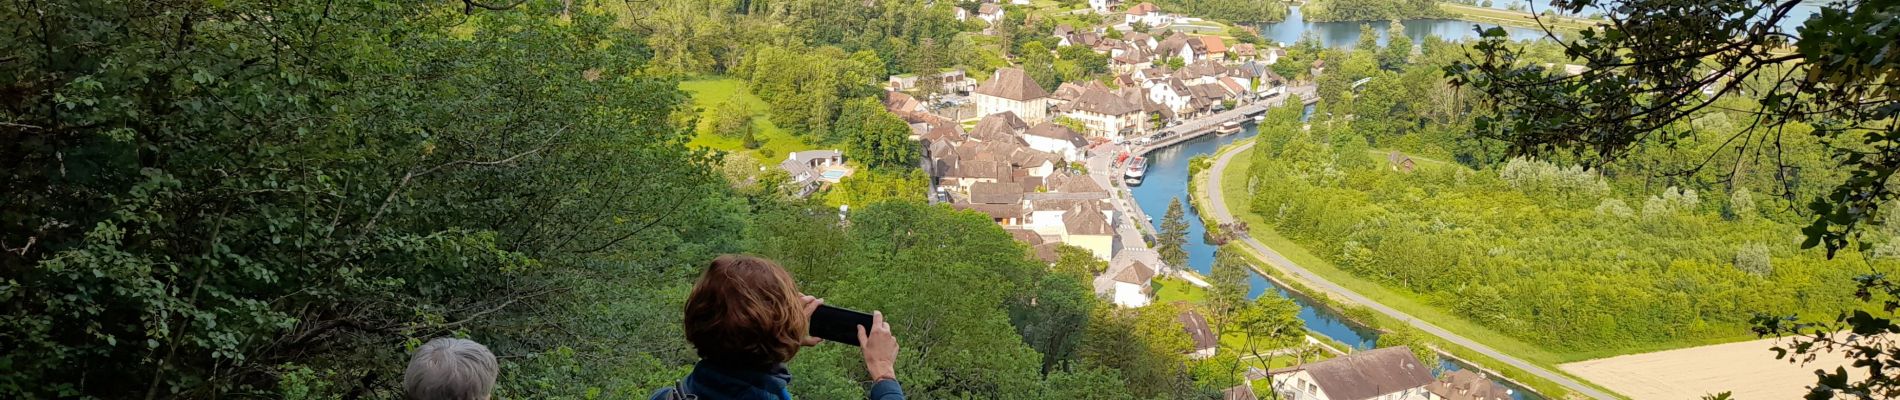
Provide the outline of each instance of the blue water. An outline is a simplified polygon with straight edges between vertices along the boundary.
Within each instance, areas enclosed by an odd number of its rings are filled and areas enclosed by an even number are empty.
[[[1281,22],[1260,25],[1260,35],[1269,41],[1290,44],[1297,42],[1308,32],[1313,32],[1315,36],[1324,46],[1336,48],[1353,47],[1359,39],[1361,24],[1369,24],[1379,36],[1378,42],[1382,47],[1387,41],[1386,33],[1389,23],[1384,21],[1364,22],[1305,22],[1299,6],[1290,7],[1288,18]],[[1416,43],[1421,43],[1427,35],[1450,41],[1473,39],[1478,38],[1477,27],[1488,28],[1499,25],[1447,19],[1416,19],[1401,21],[1406,35]],[[1776,25],[1790,35],[1810,17],[1819,11],[1827,1],[1804,1],[1792,9],[1787,18]],[[1551,0],[1494,0],[1492,8],[1507,10],[1511,3],[1521,3],[1537,12],[1554,9],[1550,4]],[[1505,26],[1505,30],[1511,40],[1531,40],[1545,38],[1547,34],[1539,29]],[[1595,8],[1582,11],[1582,17],[1601,12]]]
[[[1146,155],[1149,165],[1142,185],[1133,188],[1132,194],[1143,213],[1157,219],[1165,215],[1171,199],[1180,197],[1189,227],[1186,249],[1189,266],[1204,275],[1209,274],[1218,246],[1205,241],[1205,227],[1188,197],[1188,162],[1194,156],[1213,153],[1222,146],[1257,135],[1257,128],[1249,124],[1243,131],[1225,136],[1209,135],[1152,151]],[[1250,278],[1249,298],[1255,298],[1271,291],[1275,295],[1289,298],[1301,307],[1299,317],[1311,331],[1346,344],[1356,350],[1376,348],[1378,332],[1348,323],[1340,314],[1322,306],[1303,295],[1291,292],[1253,273]],[[1539,400],[1543,399],[1519,386],[1501,380],[1497,382],[1512,390],[1514,400]],[[1463,369],[1463,366],[1449,360],[1441,360],[1438,370],[1447,372]],[[1309,105],[1307,113],[1313,112]]]
[[[1260,33],[1265,39],[1290,45],[1299,41],[1306,32],[1312,32],[1323,46],[1337,48],[1353,47],[1359,41],[1361,24],[1369,24],[1378,37],[1378,43],[1382,46],[1386,43],[1388,22],[1305,22],[1299,7],[1291,7],[1288,18],[1281,22],[1260,25]],[[1435,36],[1441,39],[1453,41],[1478,38],[1477,26],[1488,28],[1498,26],[1491,24],[1481,24],[1468,21],[1443,19],[1418,19],[1401,21],[1406,35],[1416,43],[1422,43],[1426,36]],[[1512,40],[1528,40],[1546,37],[1541,30],[1517,27],[1503,27]]]

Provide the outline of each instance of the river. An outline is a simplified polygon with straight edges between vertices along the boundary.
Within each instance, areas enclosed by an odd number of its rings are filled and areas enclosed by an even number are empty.
[[[1210,155],[1222,146],[1257,134],[1257,129],[1249,124],[1242,132],[1226,136],[1208,135],[1150,152],[1145,156],[1149,164],[1143,184],[1132,189],[1132,195],[1145,214],[1156,217],[1165,215],[1170,199],[1179,197],[1183,202],[1188,224],[1188,239],[1186,249],[1190,266],[1204,275],[1209,274],[1217,246],[1205,241],[1205,228],[1197,211],[1187,197],[1188,160],[1197,155]],[[1256,274],[1250,274],[1249,299],[1269,293],[1291,299],[1301,307],[1299,316],[1309,330],[1357,349],[1371,349],[1377,345],[1378,332],[1350,323],[1339,314],[1298,293],[1293,293]],[[1511,389],[1514,400],[1542,400],[1539,396],[1517,385],[1501,380],[1497,382]],[[1441,357],[1440,367],[1434,373],[1459,370],[1467,367]]]

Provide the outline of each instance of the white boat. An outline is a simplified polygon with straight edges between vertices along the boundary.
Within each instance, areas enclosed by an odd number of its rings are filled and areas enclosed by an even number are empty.
[[[1264,121],[1264,115],[1257,115],[1252,118],[1256,122],[1260,122]]]
[[[1146,165],[1146,161],[1144,157],[1135,157],[1130,160],[1124,175],[1124,182],[1131,186],[1136,186],[1140,185],[1145,174]]]
[[[1242,131],[1241,123],[1238,121],[1229,121],[1221,125],[1216,129],[1216,133],[1220,135],[1224,135]]]

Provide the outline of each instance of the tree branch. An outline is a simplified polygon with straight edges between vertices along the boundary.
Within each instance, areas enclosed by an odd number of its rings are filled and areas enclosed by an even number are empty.
[[[495,11],[503,11],[512,9],[525,3],[527,0],[515,0],[512,4],[498,5],[488,4],[475,0],[462,0],[465,5],[464,14],[471,14],[477,8],[485,9]]]

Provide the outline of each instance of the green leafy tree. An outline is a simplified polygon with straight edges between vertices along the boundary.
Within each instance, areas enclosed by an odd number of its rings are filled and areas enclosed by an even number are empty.
[[[1058,371],[1050,375],[1046,381],[1046,388],[1040,398],[1055,399],[1110,400],[1133,400],[1137,398],[1127,390],[1127,383],[1122,377],[1118,370],[1096,366],[1088,368],[1076,368],[1072,371]]]
[[[914,168],[921,156],[919,147],[908,138],[911,133],[908,123],[885,109],[878,100],[867,97],[852,100],[846,103],[834,125],[837,136],[841,137],[848,157],[876,169],[884,169],[899,172]]]
[[[1261,369],[1269,371],[1276,353],[1275,350],[1295,347],[1304,342],[1306,334],[1303,323],[1298,317],[1300,307],[1289,298],[1271,295],[1263,295],[1255,299],[1252,303],[1238,309],[1234,319],[1234,329],[1245,336],[1244,348],[1236,350],[1245,352],[1258,362]]]
[[[1543,149],[1574,153],[1594,164],[1619,159],[1645,143],[1674,143],[1692,138],[1697,132],[1669,128],[1727,98],[1763,117],[1751,128],[1709,140],[1734,143],[1725,154],[1747,154],[1734,149],[1773,147],[1792,141],[1789,135],[1760,135],[1760,129],[1781,129],[1802,123],[1814,123],[1811,131],[1855,178],[1842,181],[1829,193],[1808,198],[1813,215],[1804,247],[1822,247],[1831,255],[1852,246],[1860,227],[1896,196],[1887,181],[1890,171],[1900,168],[1900,157],[1893,156],[1896,128],[1896,93],[1891,89],[1900,77],[1900,63],[1881,55],[1900,34],[1900,25],[1887,23],[1900,5],[1858,1],[1823,5],[1805,21],[1793,21],[1797,1],[1731,0],[1709,3],[1669,4],[1619,0],[1595,0],[1566,3],[1563,11],[1608,10],[1609,21],[1559,43],[1564,52],[1586,63],[1587,73],[1552,78],[1543,64],[1518,62],[1530,54],[1527,45],[1510,43],[1502,29],[1487,29],[1472,60],[1445,68],[1455,83],[1476,89],[1498,105],[1497,114],[1477,119],[1478,134],[1507,144],[1511,152],[1533,154]]]
[[[1390,24],[1386,33],[1387,43],[1383,50],[1378,53],[1378,62],[1381,68],[1388,70],[1399,70],[1409,62],[1413,48],[1412,39],[1405,34],[1404,26],[1398,21],[1394,20]]]
[[[1171,200],[1160,227],[1160,232],[1156,235],[1155,242],[1156,250],[1159,254],[1161,261],[1171,268],[1185,268],[1187,260],[1187,255],[1185,247],[1188,236],[1187,231],[1189,226],[1186,220],[1180,199],[1176,197]]]
[[[1058,261],[1050,268],[1054,273],[1073,277],[1080,281],[1086,282],[1107,270],[1108,266],[1107,262],[1096,257],[1092,251],[1080,247],[1064,244],[1057,246]]]
[[[1092,289],[1075,277],[1062,274],[1048,274],[1039,282],[1032,302],[1017,307],[1012,313],[1012,320],[1027,345],[1041,354],[1041,375],[1046,378],[1057,369],[1066,369],[1079,358],[1079,347],[1091,310],[1100,303],[1094,298]]]
[[[9,95],[0,97],[7,200],[0,202],[0,282],[0,354],[0,398],[216,397],[294,392],[313,397],[397,397],[382,380],[400,373],[401,348],[435,336],[464,335],[489,343],[499,354],[556,354],[564,347],[603,355],[572,365],[605,373],[645,371],[684,351],[664,324],[622,325],[616,321],[668,320],[650,277],[678,276],[710,254],[734,250],[741,215],[709,153],[686,148],[692,129],[669,118],[686,111],[673,81],[640,75],[647,51],[605,16],[582,12],[557,25],[558,4],[526,5],[506,10],[464,10],[458,2],[284,2],[270,3],[93,3],[82,6],[41,4],[0,15],[13,34],[0,40],[8,59],[0,67]],[[503,379],[511,383],[533,380],[547,365],[523,363]],[[603,384],[607,375],[585,374],[573,386]],[[542,398],[525,385],[513,394]]]
[[[1208,289],[1207,304],[1214,319],[1214,328],[1219,332],[1225,332],[1237,312],[1247,304],[1246,296],[1251,288],[1249,280],[1251,273],[1249,262],[1244,254],[1239,254],[1239,249],[1232,247],[1222,247],[1217,252],[1209,280],[1212,287]]]
[[[721,137],[734,138],[748,137],[752,134],[754,113],[742,100],[740,94],[734,94],[719,106],[714,122],[713,132]]]
[[[1437,352],[1424,333],[1408,326],[1404,326],[1381,333],[1377,344],[1379,348],[1385,348],[1405,346],[1425,365],[1438,365],[1439,361]]]
[[[1055,66],[1056,60],[1046,46],[1041,41],[1032,41],[1023,45],[1020,54],[1021,65],[1028,77],[1032,79],[1046,91],[1053,91],[1063,80],[1056,70]]]

